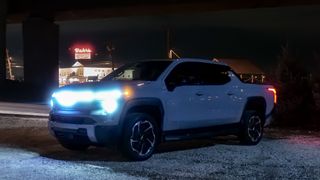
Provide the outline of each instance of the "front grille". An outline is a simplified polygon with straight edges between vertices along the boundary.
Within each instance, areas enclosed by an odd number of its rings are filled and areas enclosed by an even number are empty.
[[[77,117],[67,116],[55,115],[51,115],[50,118],[51,121],[62,123],[80,124],[94,124],[95,122],[94,120],[88,117]]]

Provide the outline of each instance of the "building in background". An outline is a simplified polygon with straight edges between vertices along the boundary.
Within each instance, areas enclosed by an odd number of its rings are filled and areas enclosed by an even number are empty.
[[[87,61],[80,61],[80,60],[75,62],[72,66],[73,67],[63,68],[59,68],[59,85],[62,86],[69,84],[78,83],[90,82],[94,82],[99,81],[107,75],[112,72],[112,66],[111,62],[107,61],[100,62],[96,62],[85,60]]]

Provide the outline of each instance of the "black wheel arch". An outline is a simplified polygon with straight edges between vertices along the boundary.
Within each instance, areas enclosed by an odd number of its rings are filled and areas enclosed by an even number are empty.
[[[163,105],[160,99],[156,98],[136,98],[138,99],[133,99],[128,101],[125,105],[121,114],[119,123],[120,127],[123,127],[120,129],[123,129],[125,124],[125,120],[128,114],[133,113],[145,113],[153,117],[156,121],[159,128],[160,134],[162,131],[163,124],[164,110]]]
[[[241,123],[242,121],[245,111],[251,110],[256,111],[262,115],[263,121],[265,121],[266,107],[266,101],[264,97],[260,96],[253,96],[255,97],[251,97],[247,98],[247,101],[242,113]]]

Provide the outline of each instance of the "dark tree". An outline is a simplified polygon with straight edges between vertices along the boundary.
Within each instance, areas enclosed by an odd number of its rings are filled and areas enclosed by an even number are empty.
[[[303,56],[299,56],[299,54],[295,54],[289,49],[288,44],[282,48],[282,54],[278,57],[279,61],[278,66],[276,70],[276,84],[278,91],[278,95],[279,99],[278,101],[276,117],[275,124],[282,126],[304,128],[311,128],[316,126],[314,119],[314,109],[315,105],[312,90],[312,75],[307,66],[303,63],[304,61]]]

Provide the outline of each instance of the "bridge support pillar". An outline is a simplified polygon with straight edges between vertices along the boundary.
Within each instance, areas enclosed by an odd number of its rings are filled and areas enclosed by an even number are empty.
[[[34,17],[28,17],[23,23],[23,46],[24,53],[24,79],[27,86],[38,92],[34,98],[43,100],[50,97],[50,95],[54,89],[58,87],[58,77],[59,55],[59,26],[53,22],[50,18]]]
[[[6,78],[6,17],[7,11],[6,0],[0,0],[0,84],[3,84]]]

